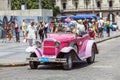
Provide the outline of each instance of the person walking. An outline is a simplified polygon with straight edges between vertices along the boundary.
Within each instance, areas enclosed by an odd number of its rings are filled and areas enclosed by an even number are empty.
[[[34,21],[31,21],[31,23],[27,28],[26,33],[26,37],[28,37],[28,40],[29,46],[33,46],[35,44],[36,36],[36,29],[34,25]]]
[[[110,21],[107,20],[106,23],[106,27],[107,37],[110,37]]]
[[[101,17],[99,21],[98,19],[98,37],[101,38],[102,38],[102,36],[104,25],[104,21]]]
[[[16,38],[16,42],[20,42],[20,28],[19,24],[15,21],[12,21],[12,22],[14,25],[15,34]]]
[[[41,41],[43,42],[44,38],[44,28],[43,21],[41,19],[40,24],[38,28],[38,33]]]
[[[45,21],[44,22],[44,32],[45,38],[47,38],[47,34],[48,30],[47,32],[49,24]]]
[[[25,20],[24,18],[22,25],[22,27],[23,37],[25,40],[25,35],[27,27],[26,24]]]

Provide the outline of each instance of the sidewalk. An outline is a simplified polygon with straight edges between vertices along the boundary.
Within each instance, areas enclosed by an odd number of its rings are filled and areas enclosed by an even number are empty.
[[[23,43],[21,39],[21,42],[20,43],[16,43],[13,41],[8,42],[4,43],[3,44],[1,38],[0,40],[0,67],[4,67],[17,66],[23,66],[28,64],[26,61],[26,57],[30,56],[29,55],[29,53],[26,53],[25,50],[27,48],[28,44],[27,43]],[[113,38],[120,37],[120,31],[116,31],[111,33],[111,37],[97,38],[95,39],[96,43],[99,43]]]

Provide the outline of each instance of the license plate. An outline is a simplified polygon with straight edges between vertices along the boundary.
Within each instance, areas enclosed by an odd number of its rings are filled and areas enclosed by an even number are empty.
[[[47,58],[40,58],[39,61],[42,62],[49,62],[49,59]]]

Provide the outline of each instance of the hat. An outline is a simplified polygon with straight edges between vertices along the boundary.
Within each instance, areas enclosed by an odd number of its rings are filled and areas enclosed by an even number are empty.
[[[77,21],[80,23],[83,21],[81,19]]]

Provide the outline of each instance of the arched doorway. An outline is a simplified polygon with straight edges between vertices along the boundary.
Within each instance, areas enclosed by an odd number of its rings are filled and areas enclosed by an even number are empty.
[[[109,13],[108,16],[107,20],[109,20],[111,22],[115,22],[115,15],[113,13]]]

